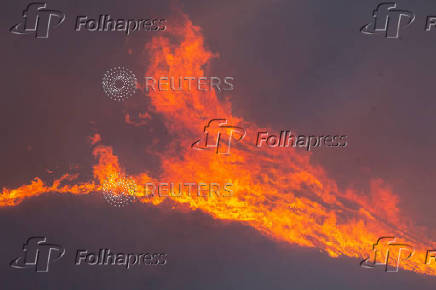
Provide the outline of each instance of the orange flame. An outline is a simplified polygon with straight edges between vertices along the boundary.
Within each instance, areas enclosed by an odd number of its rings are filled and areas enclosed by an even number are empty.
[[[293,148],[286,148],[286,152],[278,150],[262,150],[250,144],[255,144],[253,136],[247,135],[246,139],[231,149],[231,155],[225,156],[208,151],[194,151],[190,146],[202,133],[203,126],[211,119],[218,118],[227,119],[230,124],[242,127],[254,133],[259,126],[232,115],[230,100],[220,101],[213,90],[207,92],[193,90],[189,91],[150,91],[152,110],[163,117],[166,126],[174,134],[173,145],[161,157],[163,172],[159,178],[173,182],[232,183],[233,196],[225,198],[212,197],[202,198],[186,195],[164,198],[147,198],[144,185],[148,182],[156,182],[146,172],[133,177],[138,188],[137,196],[140,201],[157,205],[166,199],[171,199],[175,204],[201,210],[216,218],[244,222],[273,239],[308,247],[316,247],[334,257],[341,255],[363,259],[370,255],[371,248],[378,238],[387,234],[396,236],[415,246],[417,254],[401,264],[401,268],[436,276],[436,265],[425,265],[425,251],[435,245],[422,234],[412,233],[412,226],[401,216],[397,204],[398,198],[382,180],[376,179],[371,182],[369,198],[352,190],[341,192],[334,181],[328,178],[322,168],[311,165],[309,153],[296,152]],[[207,76],[203,69],[215,55],[205,48],[204,40],[199,27],[193,25],[187,17],[183,16],[184,25],[174,30],[167,36],[157,36],[145,47],[150,54],[150,64],[145,75],[158,79],[162,76],[177,78],[181,76]],[[98,160],[93,172],[96,181],[71,185],[61,185],[66,181],[74,182],[75,176],[65,175],[50,186],[46,185],[38,178],[28,184],[12,190],[4,189],[0,199],[0,206],[15,206],[25,198],[48,192],[83,194],[101,190],[101,184],[108,178],[123,178],[124,172],[110,146],[96,145],[92,153]],[[134,121],[126,118],[128,124],[138,126],[146,124],[143,120]],[[98,134],[91,138],[92,145],[102,141]],[[148,120],[151,116],[145,112],[138,116]]]

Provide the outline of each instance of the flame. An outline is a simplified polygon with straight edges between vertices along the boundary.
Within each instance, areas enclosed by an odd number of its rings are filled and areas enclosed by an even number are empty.
[[[411,223],[401,216],[398,206],[398,198],[381,179],[371,180],[369,196],[350,189],[341,193],[334,180],[329,179],[322,167],[310,164],[310,153],[297,151],[291,148],[280,150],[266,150],[256,147],[253,135],[247,135],[243,142],[231,148],[231,155],[223,156],[206,150],[200,151],[192,150],[190,145],[203,134],[203,126],[211,119],[218,118],[227,119],[229,124],[242,127],[251,132],[256,132],[259,125],[232,115],[230,99],[220,100],[214,91],[186,91],[149,91],[153,115],[160,115],[169,131],[173,134],[173,140],[167,151],[159,155],[163,171],[159,179],[154,179],[146,172],[133,176],[137,186],[137,198],[142,202],[158,205],[169,198],[179,208],[199,209],[218,219],[237,221],[248,224],[272,239],[306,247],[315,247],[333,257],[343,255],[361,259],[369,256],[372,246],[378,238],[387,234],[398,237],[415,246],[416,254],[400,265],[403,269],[436,276],[436,266],[425,264],[425,251],[435,245],[424,234],[415,232]],[[177,78],[181,76],[207,76],[205,68],[212,58],[218,57],[206,48],[200,28],[195,25],[183,14],[183,25],[155,37],[146,46],[150,61],[146,75],[158,79],[162,76]],[[0,206],[15,206],[26,198],[49,192],[84,194],[101,190],[101,185],[109,178],[114,182],[124,177],[125,173],[111,147],[101,145],[101,136],[97,134],[89,139],[94,147],[93,154],[98,161],[93,168],[94,180],[82,183],[75,182],[77,176],[67,174],[56,180],[49,186],[37,177],[29,184],[13,189],[4,189],[0,198]],[[203,197],[184,195],[178,197],[150,198],[146,195],[145,183],[169,180],[175,183],[194,182],[201,183],[232,183],[233,195],[229,197]],[[126,115],[125,122],[133,126],[144,126],[152,116],[147,112],[142,112],[137,120],[132,120]]]

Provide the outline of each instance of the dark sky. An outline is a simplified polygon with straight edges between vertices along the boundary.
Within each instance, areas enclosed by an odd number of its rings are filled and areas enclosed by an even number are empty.
[[[262,126],[281,129],[290,128],[316,134],[335,132],[348,135],[350,145],[343,151],[321,151],[313,154],[313,162],[322,165],[341,188],[354,187],[366,191],[371,178],[380,177],[393,187],[400,200],[401,211],[417,225],[431,229],[436,227],[435,197],[436,179],[436,136],[433,132],[436,121],[433,73],[435,67],[436,31],[424,32],[426,15],[436,15],[436,4],[431,1],[398,1],[399,8],[413,11],[416,15],[415,23],[401,31],[400,39],[386,39],[381,35],[370,36],[359,33],[360,27],[369,22],[377,1],[282,1],[275,0],[227,1],[180,1],[176,4],[165,1],[49,1],[47,7],[65,12],[67,17],[62,26],[51,30],[48,40],[8,33],[11,26],[21,21],[21,12],[29,2],[19,0],[4,2],[0,22],[2,29],[0,46],[2,91],[0,102],[1,162],[0,187],[12,188],[27,183],[36,176],[49,181],[60,174],[80,169],[81,178],[88,181],[94,161],[86,138],[97,130],[108,144],[113,146],[123,165],[132,173],[151,168],[159,169],[158,160],[143,153],[143,148],[156,133],[164,146],[172,141],[160,120],[153,120],[152,128],[133,128],[123,122],[126,107],[112,102],[103,95],[100,85],[102,74],[108,69],[117,65],[129,67],[139,75],[147,66],[147,59],[141,59],[144,46],[153,34],[137,32],[129,38],[118,32],[73,32],[76,15],[96,16],[103,14],[127,18],[163,17],[170,20],[174,12],[170,6],[180,6],[196,25],[202,27],[208,47],[221,56],[213,62],[211,70],[217,75],[235,75],[236,90],[232,93],[233,113]],[[110,207],[99,194],[76,196],[49,194],[22,202],[19,206],[0,209],[0,225],[3,231],[0,253],[0,289],[336,289],[435,289],[436,279],[410,272],[388,273],[359,268],[359,260],[344,257],[333,259],[315,249],[307,249],[273,241],[243,224],[215,220],[201,212],[181,212],[139,204],[121,209]],[[154,250],[168,252],[168,264],[160,268],[135,268],[128,271],[112,268],[77,267],[73,265],[75,249],[97,249],[107,247],[121,252]],[[63,245],[67,250],[66,256],[45,273],[10,269],[7,263],[21,254],[21,247],[27,237],[46,234],[49,242]],[[428,236],[434,241],[436,232],[432,230]],[[46,169],[55,170],[54,176]]]

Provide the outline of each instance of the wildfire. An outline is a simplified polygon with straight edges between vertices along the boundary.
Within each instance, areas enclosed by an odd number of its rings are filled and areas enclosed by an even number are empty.
[[[231,104],[228,99],[219,100],[214,90],[206,91],[157,91],[149,91],[153,113],[160,115],[174,136],[173,143],[178,144],[160,155],[162,171],[160,179],[183,183],[187,180],[205,183],[232,183],[233,195],[227,198],[200,198],[187,195],[176,197],[165,197],[177,204],[206,212],[215,218],[238,221],[248,224],[273,239],[308,247],[316,247],[334,257],[341,255],[358,258],[368,258],[372,246],[380,236],[393,235],[415,245],[417,254],[402,264],[401,268],[436,276],[436,266],[423,264],[426,249],[434,244],[422,234],[417,234],[409,223],[401,215],[397,205],[398,199],[381,179],[374,179],[370,185],[371,191],[369,197],[352,190],[341,192],[334,181],[328,178],[322,168],[311,165],[309,153],[292,150],[258,150],[252,137],[247,135],[248,141],[239,143],[237,147],[232,147],[230,155],[224,156],[208,151],[191,150],[191,145],[203,132],[203,126],[211,119],[218,118],[228,120],[230,124],[254,131],[259,127],[254,123],[232,115]],[[146,46],[150,62],[145,75],[158,79],[161,75],[177,78],[184,75],[197,76],[208,75],[203,69],[216,55],[206,49],[200,28],[195,25],[184,15],[184,27],[157,35]],[[73,184],[77,176],[66,174],[51,185],[47,185],[37,177],[29,184],[13,189],[4,189],[0,197],[0,206],[15,206],[25,198],[49,192],[84,194],[101,190],[106,179],[111,178],[115,181],[126,175],[119,164],[118,157],[113,154],[111,147],[101,145],[101,137],[95,134],[91,139],[94,156],[99,160],[93,169],[94,181]],[[145,172],[132,177],[136,184],[136,198],[142,202],[158,205],[166,198],[148,198],[145,193],[145,183],[157,182]],[[133,121],[126,116],[125,121],[132,126],[146,126],[150,115],[146,112],[139,115],[139,120]]]

